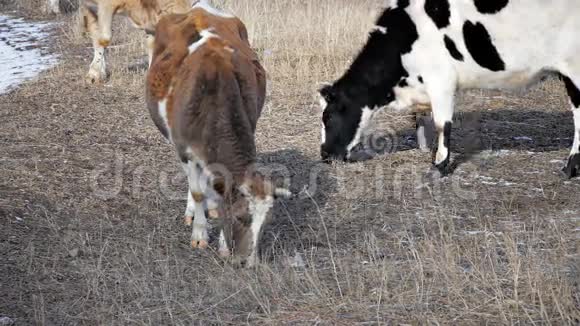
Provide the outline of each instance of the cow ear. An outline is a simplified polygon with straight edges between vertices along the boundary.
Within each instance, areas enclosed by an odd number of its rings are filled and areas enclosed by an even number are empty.
[[[336,97],[336,93],[332,85],[328,84],[324,86],[319,90],[320,95],[328,102],[330,102],[334,101]]]

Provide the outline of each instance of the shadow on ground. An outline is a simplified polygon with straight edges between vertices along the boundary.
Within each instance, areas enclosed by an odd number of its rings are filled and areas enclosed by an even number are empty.
[[[273,176],[279,180],[285,180],[294,196],[287,200],[280,200],[276,206],[271,223],[265,227],[261,245],[264,261],[270,260],[281,255],[286,257],[297,252],[303,252],[314,244],[318,244],[317,236],[319,223],[313,222],[319,218],[321,208],[325,206],[329,197],[336,191],[336,181],[329,177],[330,166],[318,160],[311,160],[296,149],[285,149],[277,151],[259,154],[259,163],[267,170],[273,171]]]
[[[514,150],[536,152],[548,152],[571,148],[574,132],[573,118],[570,112],[525,111],[521,110],[496,110],[492,112],[459,112],[455,114],[451,138],[451,147],[453,155],[451,167],[451,172],[463,163],[468,161],[475,155],[485,150]],[[417,140],[414,128],[387,128],[392,132],[385,133],[379,125],[376,132],[368,138],[365,147],[366,151],[372,154],[366,158],[410,150],[417,148]],[[432,148],[436,143],[436,139],[430,142]],[[385,124],[389,121],[380,121]]]

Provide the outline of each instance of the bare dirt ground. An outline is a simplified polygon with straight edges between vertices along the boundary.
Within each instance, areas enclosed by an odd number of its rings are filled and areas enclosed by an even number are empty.
[[[87,40],[74,35],[74,30],[64,26],[55,33],[54,49],[61,57],[60,65],[0,98],[0,317],[11,317],[17,325],[234,324],[350,325],[355,324],[421,324],[464,325],[483,324],[578,325],[580,318],[580,259],[579,255],[580,179],[564,180],[559,173],[571,147],[573,123],[562,84],[552,79],[525,93],[486,92],[474,91],[459,95],[452,141],[454,159],[460,163],[452,176],[436,180],[428,174],[431,155],[414,149],[412,124],[409,118],[385,112],[377,123],[376,135],[386,134],[385,153],[363,163],[326,165],[319,162],[320,114],[316,105],[317,78],[327,80],[338,77],[363,37],[343,51],[287,57],[264,39],[254,41],[270,73],[269,98],[257,131],[259,162],[287,170],[295,197],[279,203],[261,244],[262,263],[254,269],[237,269],[218,258],[214,250],[192,250],[189,245],[190,230],[180,222],[185,208],[186,183],[171,146],[165,142],[150,120],[144,101],[144,71],[134,67],[146,57],[137,31],[118,38],[110,52],[111,80],[103,85],[86,85],[83,79],[92,53]],[[276,12],[288,9],[276,1]],[[252,21],[250,32],[263,25]],[[59,18],[68,24],[75,18]]]

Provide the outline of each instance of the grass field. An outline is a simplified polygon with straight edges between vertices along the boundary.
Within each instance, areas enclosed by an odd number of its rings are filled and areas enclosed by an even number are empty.
[[[326,165],[319,162],[320,114],[315,93],[321,83],[338,78],[363,42],[383,1],[317,0],[229,0],[213,2],[241,17],[248,27],[252,43],[268,71],[268,99],[257,129],[259,161],[290,177],[294,198],[277,203],[272,223],[266,228],[261,246],[262,263],[253,269],[237,269],[216,256],[215,228],[210,250],[192,250],[189,245],[190,229],[181,224],[187,185],[172,148],[162,137],[150,119],[144,103],[144,36],[122,19],[116,19],[113,44],[108,55],[111,77],[105,85],[87,85],[84,80],[92,54],[89,40],[82,35],[76,16],[52,17],[39,12],[40,1],[29,0],[0,6],[0,10],[18,9],[19,14],[56,20],[54,38],[47,41],[62,60],[58,66],[0,98],[0,317],[8,316],[18,324],[65,325],[238,325],[364,325],[368,324],[409,325],[578,325],[580,321],[580,180],[564,180],[559,174],[572,142],[573,123],[562,83],[551,79],[526,92],[472,91],[459,94],[452,141],[454,159],[462,162],[451,177],[436,180],[427,173],[432,155],[415,150],[411,117],[386,112],[376,121],[375,134],[385,153],[363,163]]]

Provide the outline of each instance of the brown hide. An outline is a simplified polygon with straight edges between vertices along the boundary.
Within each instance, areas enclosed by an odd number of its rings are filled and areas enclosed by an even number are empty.
[[[157,25],[153,60],[147,76],[147,104],[154,122],[165,136],[171,138],[182,161],[201,159],[219,181],[215,188],[223,197],[220,215],[229,217],[225,222],[226,237],[229,244],[236,243],[235,253],[245,255],[250,249],[251,242],[248,236],[248,201],[235,189],[244,183],[263,198],[266,185],[257,183],[256,175],[248,175],[256,158],[254,131],[265,100],[266,82],[265,73],[249,43],[245,26],[238,18],[215,16],[198,7],[187,14],[173,14],[164,16]],[[219,168],[213,169],[214,165],[228,170],[228,178],[223,178]],[[160,101],[165,103],[165,120],[159,112]],[[190,54],[189,47],[196,42],[201,45]],[[207,31],[216,36],[207,38]]]
[[[218,163],[226,167],[233,175],[236,183],[241,182],[245,172],[255,159],[254,131],[265,99],[265,72],[248,42],[246,28],[238,18],[215,16],[197,7],[187,14],[174,14],[163,17],[157,27],[153,61],[147,77],[147,103],[153,119],[164,135],[170,136],[182,158],[186,158],[186,148],[192,148],[196,156],[209,165]],[[211,37],[200,47],[190,55],[188,47],[193,43],[200,40],[205,29],[219,37]],[[159,101],[167,100],[166,111],[168,130],[165,123],[159,113]],[[230,181],[226,187],[227,193],[233,185]]]

